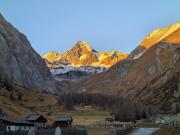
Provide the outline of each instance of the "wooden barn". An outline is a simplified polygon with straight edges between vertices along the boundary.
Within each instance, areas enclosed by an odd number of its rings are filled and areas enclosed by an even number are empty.
[[[56,127],[70,127],[72,124],[73,120],[72,116],[60,116],[56,118],[54,123],[53,126]]]
[[[25,120],[34,124],[36,125],[34,126],[41,127],[46,127],[47,119],[42,115],[33,115],[26,117]]]
[[[1,123],[4,127],[5,125],[6,131],[19,131],[19,130],[23,131],[27,131],[32,127],[35,125],[33,123],[22,120],[19,120],[7,117],[0,117],[0,119]]]

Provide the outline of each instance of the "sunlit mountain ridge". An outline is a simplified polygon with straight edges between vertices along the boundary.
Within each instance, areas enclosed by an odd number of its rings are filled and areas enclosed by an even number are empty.
[[[141,41],[140,45],[146,48],[150,48],[152,46],[158,43],[159,42],[165,42],[174,44],[179,43],[180,43],[180,37],[179,39],[180,33],[180,22],[176,22],[178,23],[175,23],[166,27],[158,29],[155,30],[146,37],[145,38],[145,39]]]
[[[74,46],[73,48],[69,50],[62,54],[60,54],[54,51],[48,53],[43,56],[44,59],[51,63],[59,62],[63,64],[67,64],[71,65],[75,67],[85,66],[100,67],[111,67],[111,66],[119,61],[124,59],[127,58],[128,54],[122,53],[117,51],[105,52],[99,52],[92,48],[93,47],[86,42],[84,41],[78,41]]]

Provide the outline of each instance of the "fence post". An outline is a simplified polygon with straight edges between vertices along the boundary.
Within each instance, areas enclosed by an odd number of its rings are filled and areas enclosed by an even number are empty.
[[[28,133],[28,135],[36,135],[35,132],[35,128],[33,127],[31,127]]]
[[[123,126],[124,130],[126,128],[126,124],[124,124]]]
[[[61,135],[61,130],[58,126],[55,131],[55,135]]]
[[[109,131],[109,135],[116,135],[116,131],[115,128],[111,128]]]

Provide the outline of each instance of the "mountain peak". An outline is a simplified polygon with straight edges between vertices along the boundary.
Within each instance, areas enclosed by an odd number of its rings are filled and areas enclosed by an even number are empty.
[[[58,60],[60,56],[60,54],[59,53],[55,51],[52,51],[48,53],[43,56],[43,58],[52,63],[53,62],[58,61]]]
[[[69,64],[75,66],[75,67],[84,66],[91,66],[96,67],[100,66],[105,67],[109,67],[121,60],[127,58],[127,54],[122,53],[117,51],[107,52],[97,52],[96,49],[95,51],[91,45],[84,41],[78,41],[74,46],[73,48],[69,50],[62,54],[58,54],[57,52],[51,52],[46,54],[43,58],[47,60],[47,61],[51,63],[58,62],[65,64]]]
[[[84,49],[88,50],[90,52],[95,51],[92,46],[85,41],[78,41],[73,48],[78,48],[83,50]]]
[[[180,22],[176,22],[178,23],[175,23],[166,27],[154,30],[151,34],[150,34],[140,43],[141,45],[142,46],[146,48],[149,48],[154,45],[160,42],[176,43],[180,43],[180,37],[179,39],[180,31]]]

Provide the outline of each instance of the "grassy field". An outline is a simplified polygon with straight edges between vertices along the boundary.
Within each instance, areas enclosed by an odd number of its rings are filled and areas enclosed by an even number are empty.
[[[51,95],[53,94],[39,92],[16,86],[13,91],[8,91],[4,88],[0,86],[0,110],[5,114],[13,117],[14,118],[24,118],[28,115],[35,114],[41,114],[45,116],[48,120],[48,124],[52,124],[56,116],[57,117],[63,115],[69,115],[73,116],[73,125],[79,125],[92,124],[98,122],[104,122],[106,117],[111,117],[110,112],[104,111],[99,110],[90,106],[83,106],[85,107],[76,106],[73,111],[69,111],[63,108],[60,104],[57,96]],[[108,129],[87,129],[88,135],[108,135]]]
[[[107,129],[87,129],[88,135],[109,135],[109,130]]]
[[[83,107],[74,107],[76,108],[72,111],[69,111],[61,109],[58,111],[52,113],[53,116],[65,115],[69,115],[73,116],[73,124],[78,125],[80,125],[93,124],[93,123],[105,121],[105,118],[110,117],[110,112],[104,111],[100,111],[90,106],[87,106]]]
[[[58,97],[51,94],[47,93],[38,92],[34,90],[30,90],[22,87],[16,86],[15,86],[13,90],[14,91],[8,91],[4,88],[0,86],[0,110],[6,115],[8,115],[14,117],[24,118],[28,115],[37,114],[41,114],[45,116],[48,120],[49,124],[50,124],[54,121],[55,117],[57,117],[63,115],[69,115],[73,116],[73,124],[81,124],[79,125],[89,124],[97,122],[104,121],[106,117],[111,117],[109,112],[105,111],[101,111],[90,106],[80,107],[75,107],[74,110],[70,111],[67,110],[62,107],[59,102]]]

